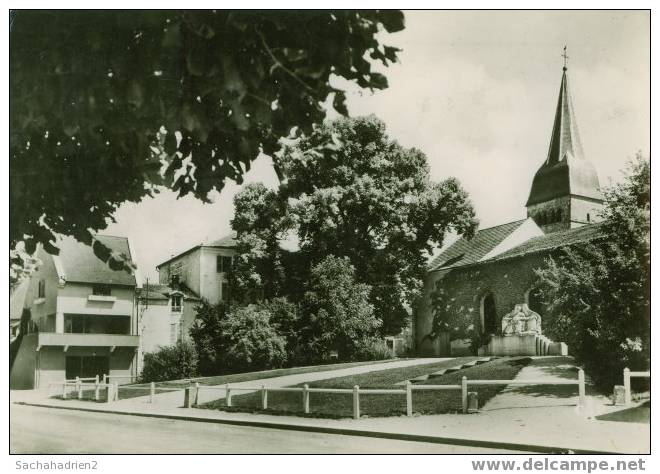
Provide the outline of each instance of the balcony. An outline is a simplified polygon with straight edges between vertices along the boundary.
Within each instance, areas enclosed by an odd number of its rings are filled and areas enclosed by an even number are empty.
[[[38,347],[47,346],[59,346],[64,347],[65,352],[69,346],[83,347],[110,347],[112,351],[117,347],[128,347],[137,348],[139,345],[139,335],[101,334],[62,333],[48,333],[40,332],[38,335]]]

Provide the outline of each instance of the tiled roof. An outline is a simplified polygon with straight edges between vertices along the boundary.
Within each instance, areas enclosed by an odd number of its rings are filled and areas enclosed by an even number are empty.
[[[104,262],[95,255],[91,247],[80,242],[71,237],[64,237],[59,244],[60,251],[59,259],[62,264],[65,276],[67,281],[89,283],[114,284],[136,286],[135,276],[124,270],[113,270]],[[114,252],[125,255],[128,259],[132,260],[127,237],[98,235],[94,237]]]
[[[541,251],[549,250],[578,243],[605,237],[602,226],[598,224],[590,224],[580,227],[571,229],[564,231],[556,232],[533,238],[497,256],[489,261],[516,257]]]
[[[170,257],[155,267],[158,268],[176,259],[193,251],[202,247],[217,247],[232,248],[236,246],[236,234],[237,233],[233,232],[229,234],[211,242],[198,244],[184,251]]]
[[[174,290],[167,285],[159,284],[145,283],[139,291],[137,295],[141,298],[147,298],[150,300],[168,300],[170,295]],[[190,300],[200,300],[199,296],[195,294],[192,290],[183,287],[179,290],[184,294],[185,299]]]
[[[236,233],[231,233],[233,234],[228,235],[209,243],[203,245],[205,246],[216,247],[235,247],[237,243],[236,240]]]
[[[471,264],[477,262],[482,258],[525,222],[525,219],[479,230],[472,239],[461,238],[454,243],[431,262],[430,267],[431,270],[461,266]]]

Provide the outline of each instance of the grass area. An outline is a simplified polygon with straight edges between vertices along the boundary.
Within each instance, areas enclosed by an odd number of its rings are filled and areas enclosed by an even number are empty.
[[[191,384],[191,382],[197,382],[201,385],[211,386],[216,385],[223,385],[229,383],[235,383],[291,375],[341,369],[396,361],[407,360],[405,359],[386,359],[388,360],[340,363],[312,366],[296,367],[244,373],[222,375],[161,382],[157,382],[155,393],[157,394],[169,391],[163,389],[169,389],[176,388],[183,389]],[[147,382],[127,385],[119,385],[119,399],[127,399],[150,395],[150,386]]]
[[[268,413],[330,418],[342,418],[352,416],[352,394],[314,393],[310,394],[310,414],[302,414],[302,394],[294,392],[268,392]],[[437,363],[384,370],[351,376],[328,379],[309,383],[309,387],[338,388],[351,388],[355,385],[365,388],[403,388],[396,383],[445,368],[453,367],[477,359],[476,357],[465,357]],[[464,375],[472,379],[513,379],[520,370],[532,360],[528,358],[503,358],[431,379],[417,384],[458,385]],[[413,411],[420,414],[452,413],[461,410],[461,394],[459,390],[449,391],[413,391]],[[406,414],[405,395],[368,395],[360,394],[361,413],[365,416],[394,416]],[[245,411],[252,412],[261,411],[260,392],[232,396],[232,408],[226,407],[224,399],[209,402],[199,407],[229,411]],[[503,386],[481,386],[472,391],[478,391],[480,406],[504,388]]]

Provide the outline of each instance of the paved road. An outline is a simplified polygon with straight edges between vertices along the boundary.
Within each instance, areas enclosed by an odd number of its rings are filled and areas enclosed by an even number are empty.
[[[488,449],[361,437],[205,423],[81,412],[59,409],[12,405],[10,416],[10,453],[15,454],[35,453],[40,454],[100,454],[117,453],[140,454],[194,454],[251,453],[440,453],[462,454],[506,452]]]

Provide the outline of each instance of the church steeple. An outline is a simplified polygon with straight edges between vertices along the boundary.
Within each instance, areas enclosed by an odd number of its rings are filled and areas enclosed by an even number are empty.
[[[602,204],[602,196],[595,167],[585,158],[579,134],[568,83],[566,59],[568,58],[564,47],[564,63],[559,94],[547,157],[535,175],[527,203],[528,216],[534,218],[544,231],[549,232],[566,229],[598,220],[597,214]]]

